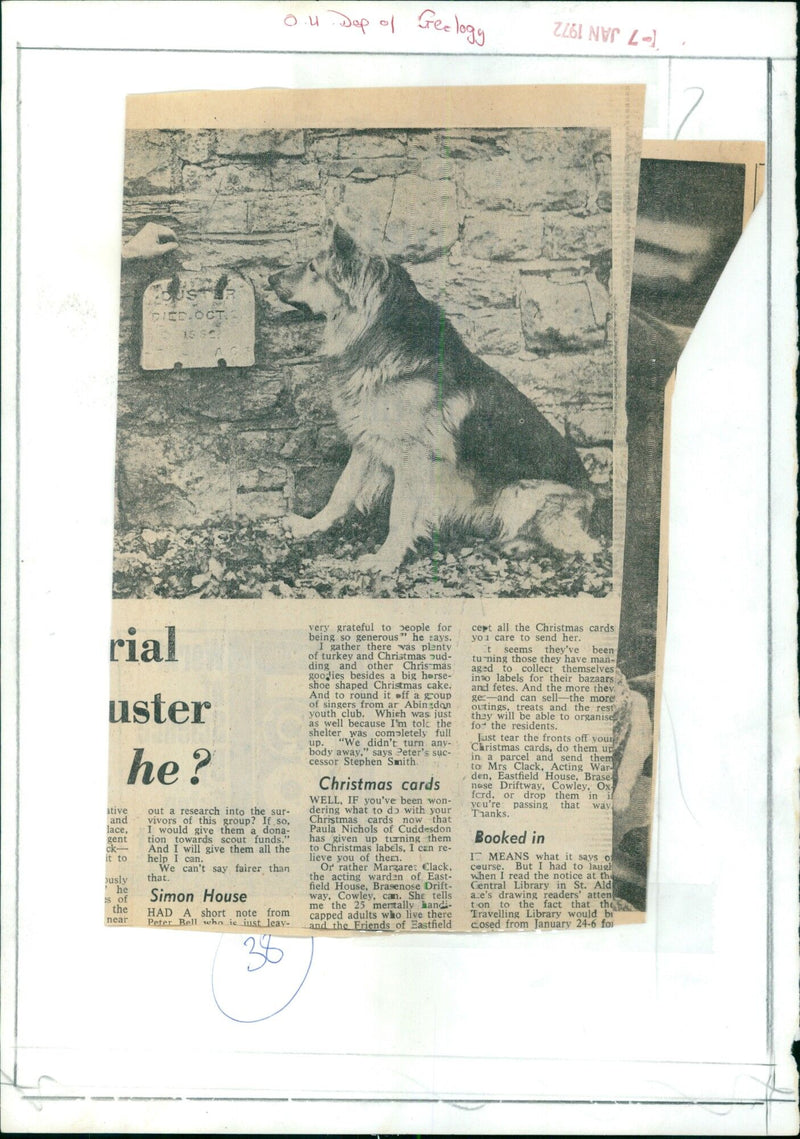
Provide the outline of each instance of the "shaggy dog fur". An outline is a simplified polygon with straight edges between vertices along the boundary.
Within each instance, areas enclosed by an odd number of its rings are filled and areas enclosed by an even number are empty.
[[[287,523],[296,538],[324,531],[354,508],[367,512],[384,494],[391,493],[389,533],[379,550],[360,559],[359,568],[388,572],[397,568],[417,539],[452,523],[484,535],[495,535],[511,549],[543,542],[558,550],[590,556],[600,549],[586,529],[593,503],[588,477],[576,450],[514,385],[469,350],[438,306],[423,298],[400,263],[364,253],[341,227],[335,226],[330,246],[308,263],[270,276],[270,284],[282,302],[326,318],[326,348],[334,373],[332,396],[338,422],[351,446],[351,456],[326,506],[312,518],[290,515]]]

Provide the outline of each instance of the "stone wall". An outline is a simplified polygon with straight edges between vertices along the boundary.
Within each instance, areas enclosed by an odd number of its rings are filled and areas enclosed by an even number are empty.
[[[175,229],[179,250],[151,262],[123,263],[118,430],[118,520],[121,527],[189,525],[224,516],[277,517],[290,508],[308,514],[324,504],[348,453],[331,414],[319,351],[322,328],[281,304],[267,284],[268,274],[311,256],[325,243],[329,218],[340,220],[360,243],[402,257],[423,294],[440,303],[470,348],[514,382],[580,448],[591,475],[601,488],[610,480],[613,376],[606,287],[611,245],[610,144],[606,133],[585,129],[432,131],[134,131],[127,136],[123,225],[126,237],[152,219]],[[148,282],[184,271],[213,271],[237,271],[252,282],[256,296],[255,366],[146,373],[139,365],[142,293]]]

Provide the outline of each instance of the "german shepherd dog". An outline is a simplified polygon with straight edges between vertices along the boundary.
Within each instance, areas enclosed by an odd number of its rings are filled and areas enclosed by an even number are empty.
[[[338,224],[328,248],[305,264],[273,274],[268,281],[282,302],[327,319],[325,349],[333,368],[332,400],[338,422],[351,447],[350,457],[325,507],[312,518],[291,514],[286,523],[295,538],[325,531],[354,508],[366,512],[383,494],[391,492],[388,536],[377,552],[358,559],[359,570],[395,571],[417,539],[450,522],[484,535],[498,537],[508,549],[527,549],[538,540],[565,552],[591,556],[601,548],[586,530],[593,503],[587,473],[575,449],[514,385],[470,351],[437,305],[422,297],[406,270],[397,261],[365,253]]]

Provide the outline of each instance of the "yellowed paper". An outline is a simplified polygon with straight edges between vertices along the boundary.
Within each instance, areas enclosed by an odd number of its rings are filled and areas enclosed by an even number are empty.
[[[626,494],[625,357],[643,91],[640,87],[217,93],[133,97],[129,99],[117,460],[117,568],[111,653],[111,741],[107,918],[109,924],[318,932],[596,928],[612,924],[611,828],[617,644]]]

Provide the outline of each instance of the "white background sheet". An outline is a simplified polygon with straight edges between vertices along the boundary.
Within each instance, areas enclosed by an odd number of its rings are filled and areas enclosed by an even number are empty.
[[[288,27],[284,16],[331,11],[309,4],[10,3],[5,6],[5,206],[6,227],[4,516],[6,660],[12,680],[5,692],[3,1099],[7,1130],[587,1132],[794,1133],[794,1076],[789,1054],[796,1001],[794,814],[795,707],[793,517],[794,214],[793,210],[794,10],[789,4],[457,4],[458,17],[484,28],[484,49],[417,28],[421,4],[344,3],[337,10],[375,18],[376,30]],[[771,141],[772,195],[761,202],[681,362],[673,411],[669,618],[656,828],[647,924],[610,931],[317,940],[305,983],[285,1011],[257,1023],[236,1023],[215,1004],[211,978],[220,939],[211,934],[103,928],[103,898],[116,370],[124,97],[130,92],[168,89],[491,83],[646,82],[646,137]],[[551,33],[564,18],[622,28],[614,46],[563,41]],[[255,1016],[279,1008],[279,968],[264,991],[224,996],[228,1013],[251,998]],[[657,32],[657,50],[626,44],[636,27]],[[378,34],[388,10],[397,15],[392,42]],[[311,945],[286,945],[289,967]],[[11,549],[19,539],[19,592]],[[217,985],[234,984],[218,960]]]

